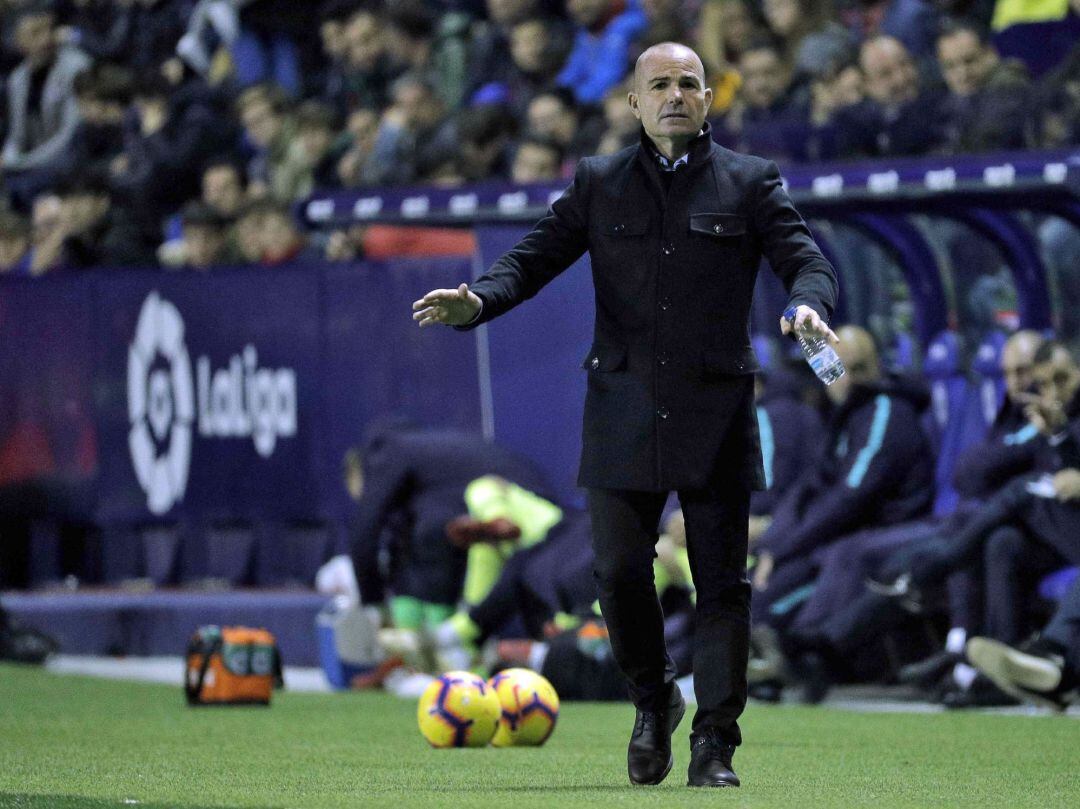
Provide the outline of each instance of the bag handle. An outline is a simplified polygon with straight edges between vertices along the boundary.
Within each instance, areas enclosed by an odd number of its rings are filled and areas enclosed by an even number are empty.
[[[189,678],[185,672],[185,692],[189,704],[198,704],[212,656],[220,651],[222,644],[222,638],[219,633],[207,649],[204,644],[200,651],[202,659],[197,681],[193,686]],[[189,648],[189,654],[193,651]]]

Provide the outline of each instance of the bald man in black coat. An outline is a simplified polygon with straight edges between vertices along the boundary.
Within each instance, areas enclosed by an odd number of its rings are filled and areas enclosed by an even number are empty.
[[[579,484],[588,489],[599,596],[615,656],[627,679],[638,714],[628,751],[628,775],[637,784],[659,784],[672,767],[670,738],[685,709],[663,641],[663,618],[651,574],[660,516],[669,492],[677,490],[685,516],[689,556],[698,598],[694,664],[697,703],[688,783],[695,786],[737,786],[730,759],[742,737],[737,720],[745,705],[750,591],[745,569],[750,492],[764,484],[753,396],[753,374],[759,368],[749,340],[749,315],[757,270],[763,254],[786,286],[798,328],[836,339],[826,324],[837,297],[836,277],[784,190],[775,164],[714,145],[704,116],[712,100],[699,57],[685,46],[664,42],[640,56],[628,102],[644,128],[639,144],[609,156],[581,160],[572,183],[530,233],[471,286],[432,291],[414,303],[414,317],[422,327],[442,323],[470,329],[502,314],[530,297],[589,250],[596,296],[595,342],[582,364],[588,375]]]

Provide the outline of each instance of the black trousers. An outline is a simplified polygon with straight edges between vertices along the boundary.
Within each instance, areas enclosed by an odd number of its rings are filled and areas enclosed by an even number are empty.
[[[699,490],[679,490],[678,495],[685,519],[688,555],[697,596],[693,662],[694,679],[698,708],[692,724],[695,735],[710,727],[718,730],[727,744],[741,744],[738,719],[745,707],[747,691],[746,672],[749,649],[750,586],[746,573],[747,540],[750,492],[746,484],[716,483]],[[594,574],[614,656],[628,681],[631,699],[640,710],[660,710],[667,702],[677,672],[664,643],[664,618],[654,585],[653,568],[659,521],[668,493],[599,489],[587,491],[596,560]]]

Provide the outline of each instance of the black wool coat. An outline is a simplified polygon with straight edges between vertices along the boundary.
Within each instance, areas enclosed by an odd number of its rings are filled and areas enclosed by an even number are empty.
[[[750,341],[750,309],[757,271],[763,254],[788,290],[790,305],[806,304],[828,320],[837,297],[836,272],[821,253],[784,189],[775,163],[733,152],[713,143],[708,125],[691,144],[688,163],[662,178],[652,145],[643,132],[641,143],[614,154],[580,160],[572,183],[533,230],[470,287],[484,303],[479,317],[463,329],[491,320],[531,297],[588,250],[591,258],[596,304],[594,343],[582,366],[588,374],[579,486],[652,491],[694,488],[722,479],[761,489],[764,483],[753,397],[753,373],[759,368]]]

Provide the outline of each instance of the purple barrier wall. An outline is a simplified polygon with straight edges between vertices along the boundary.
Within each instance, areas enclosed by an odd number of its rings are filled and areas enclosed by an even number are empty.
[[[382,419],[404,417],[434,425],[481,430],[476,339],[441,329],[420,331],[411,320],[409,303],[426,289],[469,277],[471,261],[438,259],[285,270],[235,269],[200,275],[105,271],[34,281],[3,281],[0,291],[0,484],[78,480],[97,493],[92,516],[101,524],[140,523],[155,519],[205,522],[339,519],[349,507],[339,479],[344,450],[362,439],[366,425]]]

